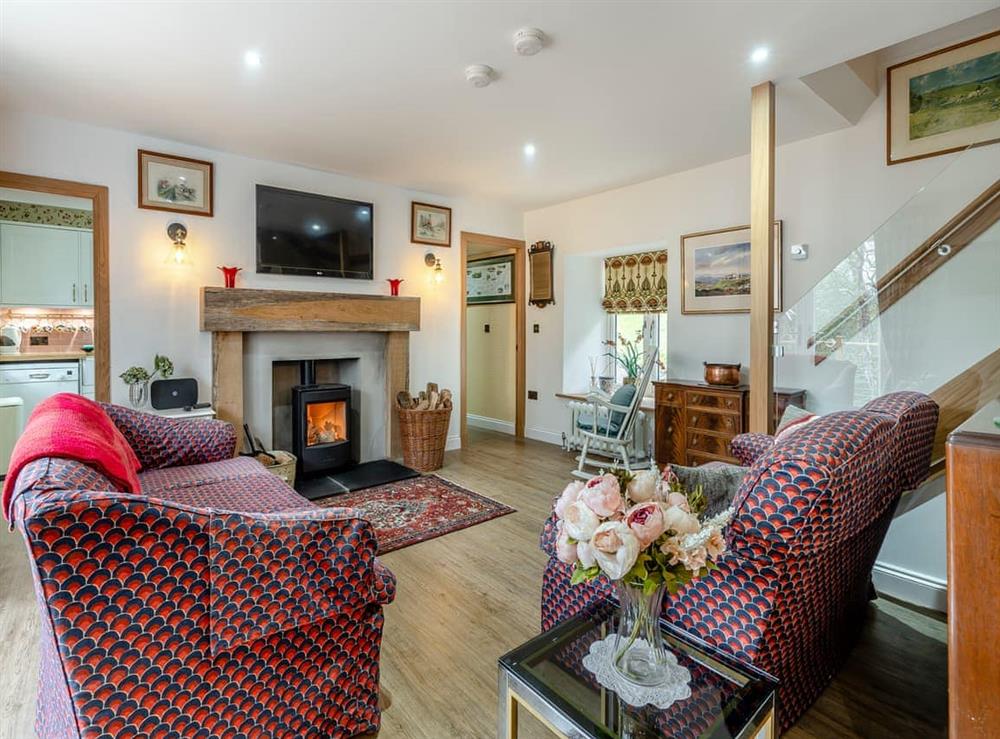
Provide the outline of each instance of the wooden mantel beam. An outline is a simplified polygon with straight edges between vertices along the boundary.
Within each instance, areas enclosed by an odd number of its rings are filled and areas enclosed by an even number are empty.
[[[751,224],[750,395],[749,399],[750,411],[749,424],[751,432],[770,433],[772,429],[773,387],[773,326],[774,258],[772,225],[775,215],[774,195],[775,141],[775,104],[773,83],[766,82],[751,88],[751,196],[750,200]]]
[[[420,329],[420,298],[299,291],[208,287],[201,289],[201,330],[232,332],[265,331],[356,331],[361,332],[384,331],[415,331]]]

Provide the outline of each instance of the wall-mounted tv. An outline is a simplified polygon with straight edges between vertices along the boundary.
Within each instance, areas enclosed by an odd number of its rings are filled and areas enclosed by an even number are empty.
[[[373,205],[369,203],[257,185],[256,190],[257,272],[373,280]]]

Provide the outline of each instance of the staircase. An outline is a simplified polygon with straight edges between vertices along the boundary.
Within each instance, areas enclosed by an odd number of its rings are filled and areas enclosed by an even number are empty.
[[[987,402],[1000,396],[1000,178],[1000,144],[963,152],[776,321],[775,384],[807,388],[807,405],[820,412],[859,406],[873,397],[897,390],[916,390],[930,394],[942,407],[931,472],[943,470],[944,444],[948,434]]]

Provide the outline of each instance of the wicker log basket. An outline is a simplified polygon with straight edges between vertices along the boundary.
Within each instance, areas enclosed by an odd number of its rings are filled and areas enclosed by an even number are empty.
[[[404,391],[397,394],[397,410],[399,421],[404,464],[421,472],[428,472],[442,468],[452,408],[451,394],[449,390],[438,391],[437,385],[429,382],[427,388],[415,397]]]

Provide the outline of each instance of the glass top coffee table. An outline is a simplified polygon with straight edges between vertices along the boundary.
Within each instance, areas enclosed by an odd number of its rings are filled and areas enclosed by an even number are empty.
[[[770,739],[776,735],[775,702],[776,681],[766,674],[710,646],[666,622],[660,623],[667,646],[691,675],[691,696],[663,710],[651,705],[636,708],[622,701],[614,692],[601,686],[582,662],[592,643],[614,633],[617,606],[607,601],[543,633],[500,658],[498,738],[517,739],[518,707],[526,709],[558,736],[568,739],[638,739],[648,737],[694,737]]]

